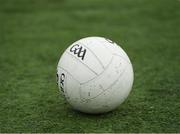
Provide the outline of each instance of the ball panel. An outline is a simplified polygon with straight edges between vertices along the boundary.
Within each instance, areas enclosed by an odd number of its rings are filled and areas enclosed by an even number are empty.
[[[109,65],[104,71],[103,73],[87,83],[81,85],[81,95],[82,99],[90,99],[94,98],[113,85],[118,78],[124,71],[126,69],[127,63],[125,60],[117,56],[114,56],[111,61]]]
[[[130,92],[132,87],[133,81],[133,72],[131,64],[128,64],[126,67],[125,71],[120,75],[113,85],[96,97],[88,100],[81,103],[81,105],[85,105],[85,107],[82,106],[77,108],[79,110],[87,113],[91,113],[94,114],[108,112],[116,108],[122,103],[123,103],[125,99],[126,99]]]
[[[128,64],[126,67],[125,71],[122,74],[118,79],[116,83],[110,88],[105,92],[107,96],[109,96],[110,99],[107,104],[113,108],[113,109],[120,105],[120,104],[124,102],[125,98],[126,99],[130,92],[132,87],[133,81],[133,75],[132,71],[133,72],[131,64]]]
[[[82,101],[80,97],[80,83],[75,79],[74,78],[74,77],[63,69],[59,67],[58,68],[58,72],[57,72],[60,77],[62,74],[65,74],[65,78],[63,82],[64,82],[63,90],[62,92],[62,87],[60,78],[59,76],[59,87],[61,94],[63,94],[64,95],[66,99],[72,107],[82,109],[83,105],[81,105],[82,103]]]
[[[91,51],[95,56],[100,61],[104,68],[107,66],[110,61],[112,57],[112,55],[101,42],[102,38],[88,37],[90,38],[86,38],[79,41],[86,47],[91,50]]]
[[[80,102],[81,104],[80,91],[80,83],[76,80],[69,74],[67,76],[67,82],[66,91],[67,95],[66,98],[70,105],[72,105],[74,107],[79,107]]]
[[[73,56],[70,54],[65,52],[61,58],[58,64],[58,66],[64,69],[71,74],[74,78],[78,80],[79,82],[84,83],[89,80],[97,76],[96,72],[95,72],[91,69],[87,67],[89,66],[84,66],[86,65],[81,63],[83,62],[81,62]]]
[[[97,58],[93,53],[91,50],[90,50],[80,42],[78,41],[74,43],[65,51],[68,53],[72,55],[73,56],[83,64],[92,70],[97,74],[99,74],[103,71],[103,67]],[[85,52],[84,55],[84,57],[82,61],[81,55],[83,55],[83,54],[79,54],[80,56],[79,58],[78,53],[80,52],[82,53],[83,51]]]

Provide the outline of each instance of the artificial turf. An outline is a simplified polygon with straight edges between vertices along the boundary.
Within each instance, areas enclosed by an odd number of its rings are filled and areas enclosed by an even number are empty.
[[[180,132],[180,25],[180,0],[81,0],[1,0],[0,3],[0,132]],[[66,102],[62,95],[60,95],[56,84],[56,66],[62,52],[73,42],[79,39],[88,36],[103,36],[111,39],[120,44],[123,49],[127,52],[132,62],[134,68],[135,78],[134,85],[131,93],[125,102],[114,111],[106,114],[98,115],[89,115],[74,111]]]

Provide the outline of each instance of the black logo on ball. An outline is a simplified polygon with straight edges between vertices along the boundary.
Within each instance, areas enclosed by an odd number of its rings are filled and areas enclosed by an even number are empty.
[[[74,45],[70,48],[70,52],[74,53],[72,54],[79,56],[77,57],[82,59],[80,60],[84,60],[84,58],[86,54],[86,49],[79,45],[80,44],[76,44]]]
[[[60,87],[62,92],[64,92],[64,87],[65,75],[63,72],[60,77]]]
[[[105,38],[105,40],[112,44],[116,43],[114,42],[109,39]]]

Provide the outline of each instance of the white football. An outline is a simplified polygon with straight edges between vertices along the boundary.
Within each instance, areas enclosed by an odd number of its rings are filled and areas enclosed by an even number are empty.
[[[69,103],[73,108],[82,112],[89,113],[102,113],[110,111],[116,108],[126,99],[130,92],[132,88],[133,82],[133,70],[132,65],[127,55],[122,48],[112,41],[108,39],[101,37],[88,37],[79,40],[70,45],[63,54],[60,59],[57,68],[57,80],[58,86],[61,92]]]

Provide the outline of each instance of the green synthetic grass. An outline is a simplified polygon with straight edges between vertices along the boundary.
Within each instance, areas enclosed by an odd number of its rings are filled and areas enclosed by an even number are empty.
[[[180,0],[50,0],[1,0],[0,3],[0,132],[180,132],[180,25]],[[112,112],[101,115],[89,115],[74,111],[66,102],[64,98],[59,93],[56,83],[56,66],[62,52],[73,42],[87,36],[103,36],[111,39],[120,44],[123,49],[127,52],[133,64],[135,75],[134,85],[131,93],[128,98],[119,108]]]

